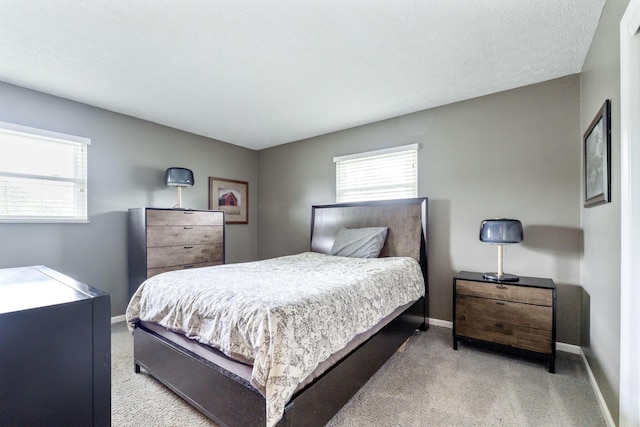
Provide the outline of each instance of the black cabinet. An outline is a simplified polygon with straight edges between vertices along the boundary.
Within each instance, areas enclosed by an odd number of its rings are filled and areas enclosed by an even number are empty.
[[[43,266],[31,267],[0,269],[0,426],[109,426],[111,418],[110,295]]]

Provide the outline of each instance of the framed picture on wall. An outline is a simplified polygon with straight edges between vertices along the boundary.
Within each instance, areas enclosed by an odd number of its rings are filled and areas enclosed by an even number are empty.
[[[214,210],[223,210],[225,213],[225,223],[230,224],[248,224],[248,182],[213,177],[209,177],[209,209]]]
[[[606,100],[587,130],[584,135],[584,207],[591,207],[610,202],[611,200],[611,131],[610,100]]]

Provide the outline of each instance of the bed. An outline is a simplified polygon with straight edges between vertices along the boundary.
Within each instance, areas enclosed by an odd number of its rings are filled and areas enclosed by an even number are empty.
[[[362,265],[366,272],[358,285],[364,293],[381,292],[376,301],[395,299],[395,294],[403,295],[400,286],[385,290],[387,279],[377,274],[382,264],[397,268],[392,274],[404,282],[404,277],[419,275],[424,287],[420,295],[409,284],[406,297],[398,295],[393,312],[382,306],[377,316],[368,313],[377,310],[377,302],[365,309],[353,310],[353,315],[365,321],[347,332],[340,332],[309,350],[295,347],[287,358],[273,342],[286,340],[285,347],[293,346],[314,336],[311,319],[331,319],[332,315],[308,316],[301,320],[302,305],[289,304],[291,314],[286,321],[301,329],[308,328],[303,336],[288,332],[264,338],[261,333],[253,334],[272,347],[248,356],[246,349],[257,348],[253,338],[235,341],[231,347],[219,347],[220,340],[225,342],[231,333],[212,332],[212,338],[204,339],[200,331],[209,328],[202,322],[184,321],[191,316],[174,307],[157,309],[158,316],[147,316],[144,322],[137,317],[137,307],[127,312],[134,338],[134,363],[136,372],[144,371],[154,377],[221,426],[320,426],[326,424],[340,409],[418,328],[426,331],[428,312],[427,256],[427,198],[312,206],[311,252],[259,262],[199,269],[188,277],[182,273],[161,275],[153,286],[158,287],[181,280],[191,282],[195,289],[211,275],[234,274],[233,281],[240,284],[247,271],[265,268],[273,273],[272,283],[286,279],[287,267],[302,268],[289,281],[305,280],[302,265],[307,265],[316,279],[310,289],[323,288],[325,268],[341,268],[344,281],[359,274],[355,269]],[[328,255],[341,239],[345,231],[367,229],[384,226],[386,237],[377,260],[364,260]],[[277,311],[242,324],[259,324],[258,332],[274,329],[283,322]],[[195,324],[198,329],[176,332],[166,314],[179,311],[181,324]],[[298,287],[305,305],[315,306],[320,297],[305,288]],[[345,294],[339,294],[338,300],[360,308],[364,303]],[[279,370],[261,372],[266,360]],[[190,296],[181,307],[194,304],[202,298]],[[305,381],[287,382],[290,371]],[[276,301],[285,297],[280,288],[274,288]],[[340,347],[327,350],[331,356],[315,354],[333,345]],[[229,292],[234,289],[225,278],[227,289],[218,292]],[[312,359],[308,366],[298,361]],[[337,319],[345,315],[336,310]],[[280,268],[282,262],[289,266]]]

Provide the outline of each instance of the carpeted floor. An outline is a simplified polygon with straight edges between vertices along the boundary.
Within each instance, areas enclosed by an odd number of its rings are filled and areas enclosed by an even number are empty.
[[[555,374],[548,373],[545,365],[538,362],[481,349],[461,343],[458,351],[452,350],[451,329],[430,326],[429,331],[412,336],[402,352],[397,352],[329,423],[329,427],[396,426],[410,427],[437,426],[607,426],[604,419],[580,356],[558,351]],[[112,325],[112,426],[160,427],[165,426],[212,426],[216,425],[159,383],[145,374],[133,374],[132,339],[123,322]]]

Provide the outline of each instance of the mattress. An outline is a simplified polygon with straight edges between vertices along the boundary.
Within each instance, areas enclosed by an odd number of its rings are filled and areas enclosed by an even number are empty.
[[[168,340],[222,368],[236,376],[245,380],[247,384],[251,384],[252,365],[237,361],[227,356],[215,348],[202,344],[179,333],[171,331],[157,324],[150,322],[140,321],[141,326],[159,335]],[[379,322],[375,326],[368,330],[355,336],[345,347],[336,352],[319,364],[313,372],[299,384],[294,393],[302,389],[319,377],[351,352],[378,332],[399,315],[412,305],[412,302],[398,308]]]

